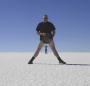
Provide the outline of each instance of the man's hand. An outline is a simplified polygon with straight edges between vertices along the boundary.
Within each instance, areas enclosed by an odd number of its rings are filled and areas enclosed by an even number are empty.
[[[47,34],[45,33],[38,33],[42,36],[45,36]]]
[[[45,36],[47,34],[45,33],[37,32],[37,34],[41,36]]]

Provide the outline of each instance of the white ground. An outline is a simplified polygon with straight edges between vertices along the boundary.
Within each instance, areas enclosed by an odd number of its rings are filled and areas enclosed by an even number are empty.
[[[68,65],[46,65],[44,64],[43,63],[51,64],[58,64],[58,62],[55,56],[54,55],[49,53],[50,54],[45,55],[40,53],[39,55],[34,62],[35,63],[41,63],[43,64],[34,64],[30,65],[27,64],[29,60],[33,54],[33,53],[26,52],[20,53],[13,53],[9,52],[7,53],[4,52],[0,53],[0,86],[90,86],[90,66],[78,66],[80,65],[75,66],[71,65],[67,66]],[[82,53],[78,52],[74,53],[68,52],[70,53],[62,53],[60,54],[63,60],[67,62],[68,63],[90,63],[90,54],[89,52],[85,53],[86,52]]]

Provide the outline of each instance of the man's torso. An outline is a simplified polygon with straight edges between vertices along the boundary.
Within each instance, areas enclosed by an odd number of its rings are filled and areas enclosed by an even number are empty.
[[[46,36],[40,36],[40,40],[44,42],[44,43],[48,43],[49,41],[53,39],[51,32],[51,31],[55,30],[55,28],[53,24],[49,22],[43,23],[45,22],[41,22],[41,24],[40,22],[36,29],[38,32],[42,33],[46,33]]]

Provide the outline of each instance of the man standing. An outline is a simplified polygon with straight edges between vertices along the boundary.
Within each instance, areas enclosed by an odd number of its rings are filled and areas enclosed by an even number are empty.
[[[53,39],[54,35],[55,37],[55,32],[56,28],[55,27],[52,23],[48,21],[48,17],[49,16],[45,15],[43,17],[43,22],[40,22],[37,27],[36,30],[38,34],[40,37],[40,42],[36,51],[34,55],[30,60],[28,63],[29,64],[33,64],[34,59],[37,57],[41,49],[44,45],[45,43],[49,44],[49,45],[52,50],[54,54],[57,58],[59,62],[60,63],[65,64],[67,63],[63,61],[60,57],[55,47],[55,46]]]

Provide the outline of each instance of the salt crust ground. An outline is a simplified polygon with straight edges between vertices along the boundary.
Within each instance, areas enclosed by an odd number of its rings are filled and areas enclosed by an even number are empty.
[[[3,52],[1,53],[0,54],[0,86],[90,86],[90,66],[78,66],[70,65],[72,66],[62,65],[47,65],[43,64],[43,65],[38,64],[28,65],[27,63],[33,54],[34,53],[26,52],[16,53],[6,52],[8,53]],[[90,53],[74,53],[68,52],[70,53],[61,53],[62,59],[69,63],[89,63],[90,61]],[[46,55],[42,53],[42,54],[39,55],[34,62],[35,63],[39,63],[54,64],[58,63],[57,59],[52,55],[54,54],[48,54]]]

